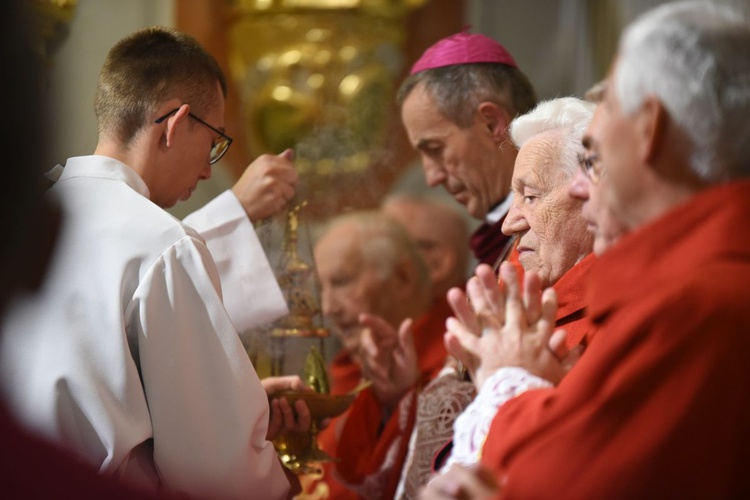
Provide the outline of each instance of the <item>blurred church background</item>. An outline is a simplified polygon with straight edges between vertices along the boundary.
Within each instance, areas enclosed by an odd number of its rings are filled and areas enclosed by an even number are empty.
[[[238,76],[238,65],[244,64],[245,80],[234,78],[227,108],[227,132],[236,141],[223,161],[214,168],[212,180],[202,183],[191,200],[171,209],[178,217],[195,209],[230,185],[254,157],[267,150],[276,152],[288,145],[297,147],[301,170],[323,172],[318,180],[305,182],[306,195],[321,200],[310,209],[319,215],[375,205],[388,189],[426,189],[416,157],[407,143],[392,94],[414,60],[436,40],[470,25],[470,30],[494,37],[508,48],[544,98],[570,94],[579,95],[604,75],[622,25],[640,12],[664,0],[77,0],[30,0],[40,5],[68,6],[70,17],[63,20],[48,49],[47,107],[52,130],[47,162],[51,165],[93,151],[97,136],[92,102],[98,73],[109,48],[120,38],[141,27],[158,24],[172,26],[194,35],[217,57],[229,75]],[[355,118],[324,110],[335,99],[345,100],[347,84],[350,101],[343,104],[345,114],[375,98],[376,102]],[[307,89],[317,86],[315,94],[302,95],[291,85],[273,84],[273,78],[291,81],[305,74]],[[345,152],[330,152],[320,145],[322,137],[337,143],[353,142]],[[331,60],[331,55],[345,60],[353,76],[349,80]],[[325,78],[339,82],[337,95],[323,92]],[[278,89],[282,87],[291,92],[284,107],[279,104]],[[356,63],[355,57],[370,57],[365,63]],[[349,119],[337,128],[330,123]],[[297,43],[295,52],[283,47]]]

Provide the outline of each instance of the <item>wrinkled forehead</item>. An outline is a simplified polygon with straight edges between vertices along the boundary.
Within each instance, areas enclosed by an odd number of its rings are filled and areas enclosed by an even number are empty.
[[[557,129],[534,136],[525,143],[519,151],[514,167],[513,180],[513,185],[532,186],[543,188],[552,188],[563,182],[567,183],[571,176],[567,174],[566,166],[561,163],[565,161],[563,153],[564,142],[561,134]]]

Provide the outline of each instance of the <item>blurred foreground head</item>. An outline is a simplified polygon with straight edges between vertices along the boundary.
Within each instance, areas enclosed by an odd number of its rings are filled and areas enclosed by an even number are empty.
[[[0,185],[0,233],[5,238],[0,248],[0,315],[4,310],[9,300],[18,293],[35,289],[41,282],[57,231],[60,213],[43,198],[45,185],[42,162],[46,133],[41,110],[42,94],[41,52],[36,50],[32,20],[26,6],[32,3],[6,0],[0,3],[0,67],[4,76],[0,81],[0,112],[6,124],[0,137],[0,146],[7,156],[3,181]]]
[[[584,139],[587,148],[597,156],[607,177],[606,189],[601,190],[602,202],[628,231],[642,226],[706,187],[736,179],[749,177],[750,170],[750,78],[750,24],[747,13],[726,4],[691,1],[667,3],[649,11],[633,22],[622,34],[617,55],[610,71],[604,96]]]

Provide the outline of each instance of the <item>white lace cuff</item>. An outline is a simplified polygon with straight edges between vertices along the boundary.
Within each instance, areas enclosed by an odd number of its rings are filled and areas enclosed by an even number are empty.
[[[553,387],[553,384],[519,367],[503,367],[498,370],[485,381],[476,397],[463,413],[457,417],[454,426],[453,446],[451,455],[440,471],[446,471],[452,463],[459,463],[465,465],[473,465],[479,461],[480,453],[492,422],[499,407],[509,400],[529,390],[534,389]]]

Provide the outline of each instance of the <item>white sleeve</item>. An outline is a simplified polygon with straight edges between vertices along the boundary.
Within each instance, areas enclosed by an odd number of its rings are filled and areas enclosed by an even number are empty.
[[[207,248],[197,238],[185,237],[165,251],[143,278],[134,296],[129,315],[137,325],[137,355],[153,428],[154,463],[164,485],[171,491],[199,498],[285,498],[289,489],[289,484],[272,444],[266,440],[269,412],[267,396],[227,315],[218,292],[219,278]]]
[[[199,232],[206,242],[220,275],[225,307],[237,330],[243,333],[254,327],[272,321],[288,314],[287,305],[274,273],[251,223],[243,207],[231,190],[227,190],[199,210],[185,218],[184,222]]]
[[[453,463],[459,463],[463,465],[472,465],[479,462],[481,451],[493,420],[499,408],[509,400],[529,390],[553,387],[553,384],[519,367],[505,367],[499,369],[484,382],[474,401],[456,419],[454,426],[453,447],[451,451],[451,455],[440,471],[445,472]]]

